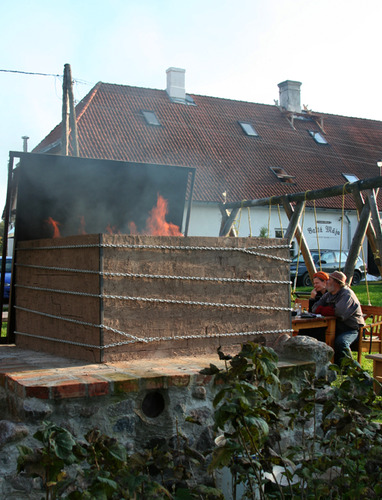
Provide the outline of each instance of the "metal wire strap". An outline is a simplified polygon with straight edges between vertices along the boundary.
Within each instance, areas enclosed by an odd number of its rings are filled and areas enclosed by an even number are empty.
[[[189,335],[185,336],[163,337],[152,337],[144,340],[147,342],[152,342],[164,340],[180,340],[184,339],[187,340],[192,339],[237,336],[261,335],[265,335],[273,333],[278,334],[287,333],[291,333],[293,329],[284,329],[280,330],[257,331],[245,332],[237,332],[216,334],[204,335]],[[102,346],[83,343],[61,339],[31,334],[23,332],[15,331],[15,334],[23,336],[36,338],[62,343],[101,350],[130,344],[135,342],[133,340],[113,343]]]
[[[291,311],[292,309],[288,307],[270,306],[262,306],[242,304],[231,304],[196,301],[171,299],[165,299],[142,297],[123,296],[119,295],[101,294],[94,294],[82,292],[69,291],[65,290],[45,288],[26,285],[14,285],[21,288],[22,288],[54,293],[58,293],[83,296],[106,299],[113,299],[130,301],[160,303],[192,305],[211,307],[221,307],[245,309],[267,310],[284,311]],[[14,307],[18,309],[18,306]]]
[[[271,246],[264,246],[244,248],[242,247],[228,247],[186,246],[154,245],[123,244],[107,244],[103,243],[101,244],[79,245],[71,245],[39,247],[18,248],[17,250],[43,250],[64,249],[87,248],[119,248],[142,249],[176,250],[189,250],[196,251],[194,250],[207,251],[237,251],[266,258],[288,262],[290,262],[290,259],[271,255],[253,251],[255,248],[267,249],[289,248],[289,245]]]
[[[139,342],[147,343],[158,341],[236,336],[290,333],[293,330],[278,330],[208,334],[194,335],[179,335],[160,337],[153,337],[141,338],[103,324],[94,324],[70,318],[50,314],[18,306],[13,306],[17,309],[34,314],[72,323],[106,330],[125,337],[126,340],[106,345],[100,346],[36,335],[24,332],[15,331],[16,334],[97,349],[102,349]],[[135,249],[139,248],[161,250],[236,251],[267,258],[287,262],[291,261],[288,259],[253,251],[257,248],[263,250],[281,248],[289,248],[289,245],[252,247],[248,248],[205,247],[189,246],[109,244],[92,244],[90,245],[68,245],[45,247],[20,248],[16,250],[42,250],[92,248],[128,248]],[[19,287],[49,292],[94,297],[99,298],[156,303],[181,304],[194,306],[247,309],[259,309],[271,311],[291,311],[290,308],[283,307],[263,306],[240,304],[225,304],[185,300],[165,299],[98,294],[43,288],[15,284]],[[200,277],[139,274],[129,273],[113,273],[75,269],[17,264],[25,267],[29,267],[66,272],[88,273],[106,276],[150,278],[155,279],[176,279],[210,281],[221,281],[228,282],[290,284],[290,281],[268,280],[256,280],[231,278]]]
[[[245,283],[268,284],[290,284],[290,280],[261,280],[255,279],[223,278],[188,276],[164,275],[141,274],[137,273],[126,273],[108,272],[92,270],[84,270],[80,269],[56,267],[25,264],[21,264],[15,263],[17,267],[33,268],[37,269],[67,272],[80,273],[95,274],[110,277],[126,277],[139,278],[160,279],[181,280],[221,282]]]
[[[107,247],[118,248],[142,248],[146,249],[183,250],[187,250],[218,251],[237,251],[249,254],[281,261],[290,262],[290,259],[271,255],[253,251],[253,249],[258,247],[242,248],[244,247],[215,247],[181,246],[157,245],[130,245],[124,244],[120,245],[106,244],[102,244],[102,247],[107,248]],[[259,247],[264,249],[278,248],[275,246],[268,246],[264,247]],[[285,244],[283,247],[285,248]]]
[[[134,340],[131,341],[140,342],[145,342],[149,341],[145,338],[141,338],[113,328],[109,326],[102,324],[95,324],[74,319],[62,317],[30,309],[19,306],[14,306],[14,308],[24,311],[24,312],[28,312],[51,318],[65,321],[80,325],[93,327],[100,328],[111,331],[130,338]]]

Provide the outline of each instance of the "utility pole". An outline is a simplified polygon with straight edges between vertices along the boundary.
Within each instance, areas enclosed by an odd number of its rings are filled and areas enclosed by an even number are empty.
[[[74,104],[73,89],[71,72],[71,68],[69,64],[64,64],[63,87],[62,121],[62,137],[61,141],[62,143],[61,154],[67,156],[69,151],[69,134],[70,134],[73,156],[78,156],[78,142],[77,131],[76,116]]]

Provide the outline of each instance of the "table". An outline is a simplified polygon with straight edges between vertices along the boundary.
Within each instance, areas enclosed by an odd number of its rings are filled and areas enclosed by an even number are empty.
[[[365,358],[374,360],[373,361],[373,378],[379,382],[380,383],[382,383],[382,354],[377,353],[375,354],[370,354],[365,356]],[[381,391],[380,386],[375,383],[374,384],[374,390],[378,395]]]
[[[326,327],[325,339],[325,343],[334,349],[335,332],[336,324],[336,317],[332,316],[308,318],[294,317],[292,320],[292,328],[295,336],[298,334],[299,330],[310,328],[319,328]]]

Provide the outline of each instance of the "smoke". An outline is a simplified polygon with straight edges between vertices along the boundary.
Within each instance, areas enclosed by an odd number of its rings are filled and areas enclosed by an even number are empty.
[[[36,154],[25,154],[21,158],[18,174],[18,192],[16,222],[17,239],[22,240],[46,238],[52,237],[52,229],[46,222],[50,217],[58,223],[61,236],[102,233],[107,232],[111,227],[114,233],[130,234],[132,222],[139,233],[144,232],[149,214],[157,204],[158,194],[168,202],[166,221],[182,228],[188,178],[191,169],[183,167],[141,164],[103,160],[78,158]]]

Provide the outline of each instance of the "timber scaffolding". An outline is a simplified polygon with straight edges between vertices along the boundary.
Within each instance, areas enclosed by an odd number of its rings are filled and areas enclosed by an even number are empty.
[[[366,235],[381,277],[382,275],[382,237],[381,222],[378,209],[377,198],[379,189],[382,185],[382,176],[352,182],[317,190],[294,193],[266,198],[241,201],[237,202],[221,203],[219,207],[222,215],[222,222],[219,236],[226,236],[230,234],[237,215],[242,208],[246,208],[276,205],[282,205],[289,220],[289,224],[284,236],[290,245],[295,237],[311,278],[316,271],[315,265],[301,227],[300,220],[305,208],[306,202],[348,194],[352,194],[359,217],[359,221],[351,243],[344,271],[350,285],[356,262]],[[362,190],[366,195],[366,199],[361,194]]]

